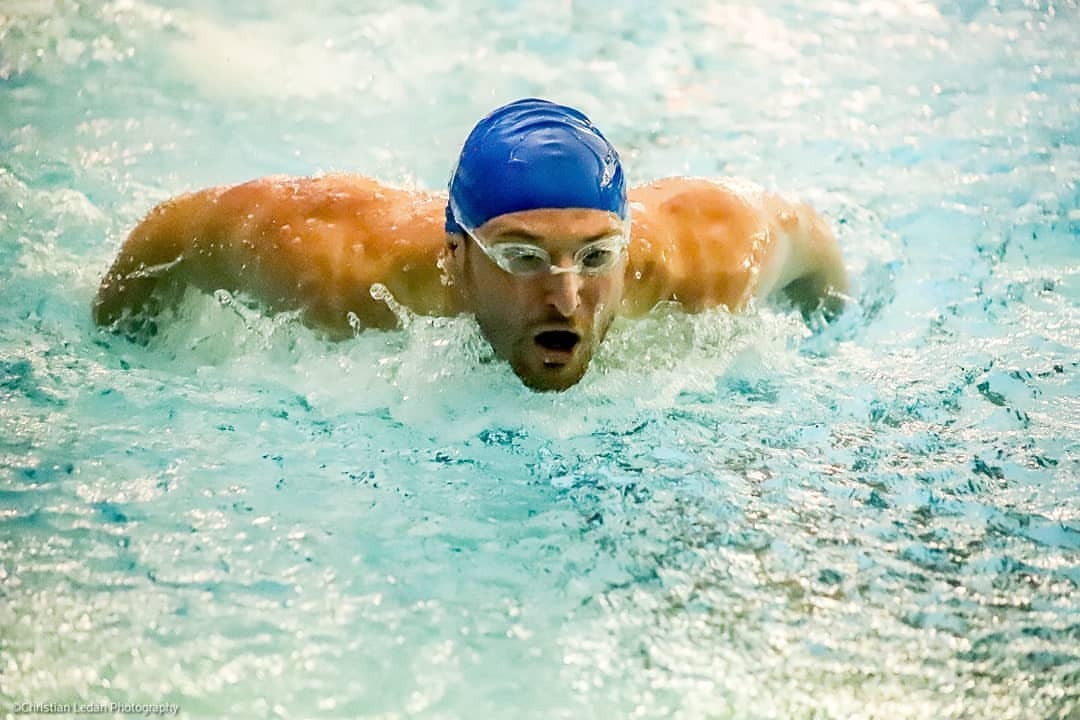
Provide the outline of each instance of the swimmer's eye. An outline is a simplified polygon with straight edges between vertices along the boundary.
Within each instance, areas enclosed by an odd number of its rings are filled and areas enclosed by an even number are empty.
[[[613,264],[617,257],[616,253],[612,248],[604,247],[596,247],[592,248],[586,248],[579,258],[579,262],[584,269],[589,270],[602,270]]]
[[[584,272],[593,274],[605,272],[618,262],[621,253],[625,245],[622,236],[616,236],[593,243],[579,250],[575,257],[576,264]]]
[[[496,246],[495,251],[499,258],[499,264],[512,273],[519,274],[535,274],[548,269],[551,261],[547,253],[534,246],[524,245],[503,244]]]

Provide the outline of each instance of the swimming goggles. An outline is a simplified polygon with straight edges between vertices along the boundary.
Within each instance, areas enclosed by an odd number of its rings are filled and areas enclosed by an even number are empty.
[[[520,277],[532,277],[547,273],[553,275],[568,273],[576,273],[580,275],[598,275],[608,272],[618,264],[628,244],[628,232],[624,230],[591,242],[578,249],[573,256],[573,264],[568,267],[561,267],[554,264],[548,251],[534,244],[521,242],[503,242],[489,243],[482,240],[467,228],[462,228],[492,262],[507,273]]]

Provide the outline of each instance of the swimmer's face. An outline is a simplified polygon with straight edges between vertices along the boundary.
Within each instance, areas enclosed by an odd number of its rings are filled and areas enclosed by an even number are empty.
[[[603,250],[611,249],[625,229],[624,221],[611,212],[584,209],[539,209],[505,214],[492,219],[474,231],[454,252],[456,281],[466,308],[474,313],[483,332],[498,356],[508,361],[524,383],[535,390],[563,390],[579,382],[615,316],[622,297],[626,255],[616,243],[617,257],[610,263],[604,261]],[[550,264],[560,268],[577,267],[585,272],[553,272],[547,267],[533,275],[516,275],[498,266],[480,247],[481,241],[489,250],[507,242],[541,248],[550,258]]]

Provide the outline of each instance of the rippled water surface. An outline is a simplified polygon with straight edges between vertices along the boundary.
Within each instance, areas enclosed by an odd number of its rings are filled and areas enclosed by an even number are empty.
[[[173,702],[189,717],[1077,718],[1080,712],[1080,18],[1076,2],[569,2],[260,2],[20,1],[0,4],[0,716],[24,703]],[[193,294],[149,348],[94,330],[88,310],[97,283],[126,233],[153,204],[178,192],[272,173],[363,172],[393,183],[440,188],[470,124],[500,102],[534,93],[583,107],[619,147],[633,181],[675,174],[742,176],[810,199],[838,230],[857,300],[834,325],[806,324],[782,308],[688,317],[669,307],[616,327],[586,381],[563,395],[532,395],[485,348],[470,321],[413,319],[407,329],[330,345],[294,323]]]

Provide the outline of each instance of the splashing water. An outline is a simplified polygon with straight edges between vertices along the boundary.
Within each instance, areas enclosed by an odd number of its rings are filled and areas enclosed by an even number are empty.
[[[482,13],[458,3],[261,3],[259,7],[131,0],[106,3],[14,3],[0,12],[0,542],[0,716],[21,703],[174,702],[187,717],[1073,718],[1077,713],[1080,558],[1080,216],[1076,2],[670,3],[501,3]],[[803,322],[783,307],[689,315],[664,305],[638,321],[617,320],[583,382],[563,394],[532,394],[493,356],[472,319],[414,316],[376,287],[403,327],[333,343],[302,327],[295,314],[268,316],[241,296],[188,293],[145,347],[92,328],[88,306],[125,233],[157,202],[183,191],[269,174],[351,170],[422,188],[440,187],[470,125],[496,104],[532,94],[582,107],[618,148],[633,183],[673,174],[744,177],[805,196],[836,228],[853,281],[853,303],[835,323]]]

